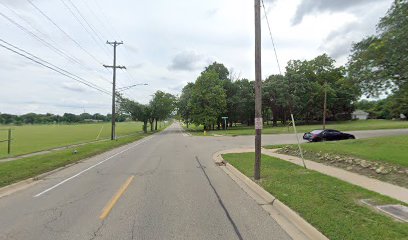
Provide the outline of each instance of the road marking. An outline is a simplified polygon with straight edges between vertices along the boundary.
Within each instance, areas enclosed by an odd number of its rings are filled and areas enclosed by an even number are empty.
[[[92,169],[101,164],[108,161],[117,156],[139,145],[140,144],[145,142],[151,139],[154,136],[150,136],[141,141],[137,142],[136,144],[121,151],[109,157],[98,163],[93,165],[82,171],[68,178],[49,188],[41,192],[34,196],[34,198],[38,197],[52,190],[69,181]]]
[[[134,176],[130,176],[126,181],[120,188],[116,194],[113,197],[107,204],[102,211],[102,213],[99,218],[100,220],[104,220],[109,214],[117,202],[120,198],[125,192],[134,178]]]

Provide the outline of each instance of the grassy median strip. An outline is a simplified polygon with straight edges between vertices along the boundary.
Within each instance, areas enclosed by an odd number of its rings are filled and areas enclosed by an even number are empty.
[[[334,122],[328,122],[327,128],[343,131],[369,130],[388,129],[403,129],[408,128],[408,121],[390,120],[380,120],[374,119],[372,120],[342,121]],[[206,134],[207,136],[211,136],[215,134],[220,135],[236,136],[243,135],[254,135],[255,133],[254,126],[239,125],[230,128],[227,130],[223,130],[207,131]],[[290,125],[289,128],[285,126],[272,127],[271,125],[264,125],[263,129],[262,134],[275,134],[294,133],[293,129]],[[188,130],[184,124],[184,129],[194,135],[203,136],[203,127],[192,124],[188,127]],[[297,132],[308,132],[313,130],[322,128],[321,124],[315,124],[313,125],[301,125],[297,126]]]
[[[314,226],[330,239],[382,239],[407,239],[408,233],[408,226],[406,223],[398,222],[389,217],[379,213],[360,203],[359,199],[371,199],[375,201],[379,204],[387,204],[400,203],[395,200],[317,172],[305,169],[301,167],[276,158],[263,155],[261,173],[262,177],[260,185],[269,192],[292,209],[299,213],[303,218]],[[223,158],[247,176],[253,178],[253,171],[254,153],[241,153],[239,154],[229,154],[223,155]]]
[[[150,135],[151,134],[141,134],[138,135],[121,138],[114,141],[110,141],[94,143],[89,144],[78,147],[57,151],[37,156],[29,157],[12,161],[0,163],[0,187],[1,187],[36,176],[43,173],[77,162],[81,160],[107,151],[115,148],[135,141]],[[73,153],[76,148],[77,153]]]

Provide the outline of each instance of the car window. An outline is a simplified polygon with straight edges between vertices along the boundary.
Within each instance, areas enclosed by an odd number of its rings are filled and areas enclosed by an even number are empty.
[[[319,134],[324,131],[322,130],[315,130],[310,133],[315,134]]]

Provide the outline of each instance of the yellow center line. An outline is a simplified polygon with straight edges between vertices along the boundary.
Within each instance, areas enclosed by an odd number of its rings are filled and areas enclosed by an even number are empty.
[[[107,204],[102,211],[102,213],[99,218],[100,220],[104,220],[109,214],[110,212],[117,202],[127,189],[134,178],[134,176],[130,176],[126,181],[120,188],[118,191],[113,197]]]

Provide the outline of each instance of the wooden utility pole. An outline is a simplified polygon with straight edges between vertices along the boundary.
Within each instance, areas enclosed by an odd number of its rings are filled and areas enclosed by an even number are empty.
[[[327,82],[325,79],[324,88],[324,99],[323,114],[323,130],[325,130],[326,126],[326,120],[327,104]]]
[[[261,24],[260,11],[261,5],[260,0],[254,0],[255,6],[255,129],[256,133],[255,140],[255,152],[254,175],[254,179],[259,181],[260,177],[261,157],[261,138],[263,121],[262,118],[262,89],[261,60]]]
[[[112,97],[112,113],[111,120],[112,124],[111,135],[111,140],[115,140],[116,138],[115,128],[116,120],[116,108],[115,104],[116,90],[116,68],[125,69],[127,68],[123,66],[116,66],[116,47],[119,45],[123,44],[123,42],[116,42],[118,41],[111,42],[107,41],[106,43],[111,45],[114,47],[113,66],[103,65],[106,68],[112,68],[113,70],[113,78]]]

